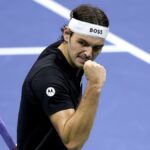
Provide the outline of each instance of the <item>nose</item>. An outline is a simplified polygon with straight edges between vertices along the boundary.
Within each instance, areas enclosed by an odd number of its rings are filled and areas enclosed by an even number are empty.
[[[93,54],[92,46],[89,46],[85,48],[85,53],[86,57],[91,58],[92,58],[92,52]]]

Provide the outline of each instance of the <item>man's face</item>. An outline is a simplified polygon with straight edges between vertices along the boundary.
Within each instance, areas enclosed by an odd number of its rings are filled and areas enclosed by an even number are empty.
[[[100,38],[96,38],[89,36],[79,34],[75,33],[72,33],[74,34],[70,37],[69,35],[68,42],[68,55],[70,64],[75,67],[79,68],[83,68],[84,63],[88,60],[94,60],[96,57],[101,51],[104,44],[104,39]]]

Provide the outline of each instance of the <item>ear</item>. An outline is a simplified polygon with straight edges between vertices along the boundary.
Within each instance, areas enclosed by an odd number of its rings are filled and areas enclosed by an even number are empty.
[[[64,27],[64,31],[63,34],[65,42],[68,42],[69,41],[70,33],[70,29],[68,27]]]

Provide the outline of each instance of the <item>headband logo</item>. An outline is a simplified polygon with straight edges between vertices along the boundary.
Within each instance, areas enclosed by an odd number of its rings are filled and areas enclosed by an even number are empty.
[[[92,37],[104,38],[104,40],[107,36],[109,29],[108,27],[103,26],[87,22],[85,22],[80,20],[74,19],[76,18],[71,18],[71,19],[68,25],[69,29],[73,32],[85,35],[94,36]]]
[[[98,29],[94,28],[90,28],[90,32],[96,33],[99,34],[103,34],[103,30]]]

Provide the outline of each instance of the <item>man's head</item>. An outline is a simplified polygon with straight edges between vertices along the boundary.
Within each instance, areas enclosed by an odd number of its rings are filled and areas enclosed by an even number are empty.
[[[96,56],[100,53],[105,41],[105,39],[107,35],[109,23],[108,19],[104,12],[100,9],[96,7],[94,7],[90,5],[86,5],[84,4],[72,10],[70,14],[70,20],[68,26],[63,27],[63,32],[62,41],[65,46],[64,50],[62,51],[65,51],[65,55],[69,63],[73,66],[78,68],[82,68],[85,62],[86,61],[90,59],[90,60],[94,60]]]

